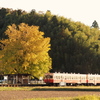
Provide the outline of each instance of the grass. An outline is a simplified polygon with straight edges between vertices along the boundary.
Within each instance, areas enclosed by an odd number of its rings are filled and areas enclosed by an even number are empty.
[[[20,90],[33,91],[100,91],[100,86],[79,86],[75,87],[71,86],[67,87],[47,87],[49,86],[43,87],[38,87],[40,86],[36,87],[0,87],[0,91],[5,91],[6,90],[7,91],[14,90],[18,91],[16,90]]]
[[[32,87],[0,87],[0,91],[8,91],[17,90],[15,91],[19,90],[23,90],[30,91],[34,88]]]
[[[43,91],[100,91],[100,86],[90,86],[92,87],[86,86],[79,86],[77,87],[71,86],[67,87],[39,87],[31,89],[34,91],[34,90]]]
[[[64,97],[52,98],[37,98],[27,99],[23,99],[26,100],[100,100],[100,97],[99,96],[91,95],[87,95],[85,96],[73,97]]]
[[[82,96],[73,98],[72,100],[100,100],[100,97],[98,96],[93,95],[87,96],[89,95],[85,96]]]

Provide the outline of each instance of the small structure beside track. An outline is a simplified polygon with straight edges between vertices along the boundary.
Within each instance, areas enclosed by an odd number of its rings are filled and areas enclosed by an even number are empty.
[[[5,86],[14,87],[24,85],[28,85],[30,82],[30,74],[5,74],[7,75],[2,75],[0,76],[2,80],[1,79],[0,83],[1,81],[0,86]]]

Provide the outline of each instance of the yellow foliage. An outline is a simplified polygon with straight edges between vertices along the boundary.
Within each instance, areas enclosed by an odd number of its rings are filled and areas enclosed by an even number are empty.
[[[21,23],[21,24],[17,26],[14,24],[13,23],[10,27],[9,25],[8,28],[5,33],[7,34],[9,38],[4,40],[0,41],[1,42],[6,45],[5,46],[4,48],[1,52],[0,54],[4,55],[5,56],[1,56],[2,62],[6,64],[3,64],[3,67],[5,67],[4,72],[7,73],[8,73],[8,71],[11,67],[11,71],[9,71],[9,72],[16,73],[30,73],[34,75],[34,73],[41,73],[37,76],[41,75],[40,76],[44,73],[49,71],[51,68],[51,59],[48,54],[48,52],[50,49],[50,38],[45,38],[43,37],[44,33],[40,31],[38,26],[28,26],[27,24],[23,23]]]

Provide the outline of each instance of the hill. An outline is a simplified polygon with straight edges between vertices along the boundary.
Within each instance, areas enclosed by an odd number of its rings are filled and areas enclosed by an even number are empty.
[[[21,23],[26,23],[31,26],[31,25],[35,25],[40,27],[40,31],[42,31],[45,33],[45,37],[50,37],[51,39],[51,49],[49,53],[49,54],[52,59],[52,68],[51,72],[56,72],[54,71],[61,72],[66,72],[85,73],[100,73],[100,67],[99,69],[100,63],[100,30],[97,28],[92,28],[80,22],[75,22],[62,16],[54,15],[48,10],[46,13],[40,12],[37,13],[34,9],[30,12],[23,11],[20,9],[16,10],[5,8],[1,8],[0,11],[0,39],[3,39],[8,38],[4,33],[7,28],[8,25],[14,24],[18,25]]]

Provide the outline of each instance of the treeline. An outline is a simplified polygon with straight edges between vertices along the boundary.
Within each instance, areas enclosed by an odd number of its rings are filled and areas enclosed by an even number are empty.
[[[20,9],[16,10],[5,8],[1,8],[0,11],[0,39],[3,39],[8,38],[4,33],[7,28],[8,25],[14,24],[18,25],[21,23],[25,23],[31,26],[31,25],[35,25],[40,27],[40,31],[42,31],[45,33],[45,37],[50,37],[51,39],[51,49],[49,52],[49,54],[52,59],[52,70],[50,71],[54,72],[56,71],[59,72],[66,72],[85,73],[100,73],[100,30],[97,28],[87,26],[84,24],[80,22],[75,22],[70,19],[65,18],[62,16],[54,15],[48,10],[46,13],[40,12],[37,13],[35,10],[30,10],[32,11],[28,12],[21,10]]]

